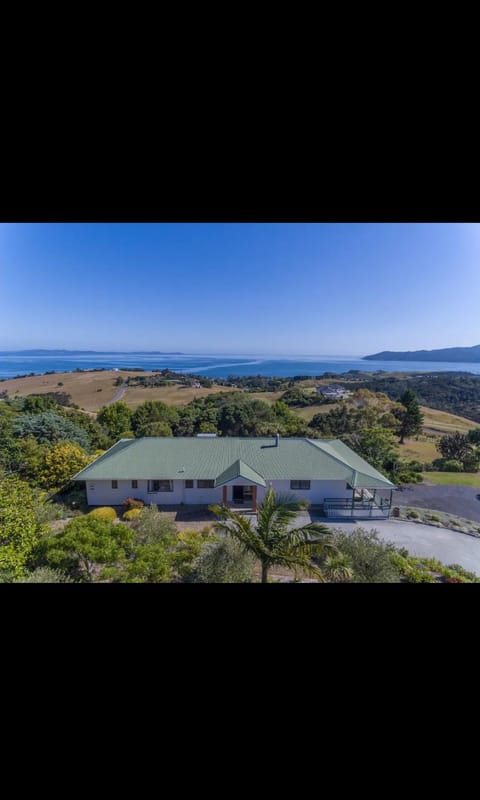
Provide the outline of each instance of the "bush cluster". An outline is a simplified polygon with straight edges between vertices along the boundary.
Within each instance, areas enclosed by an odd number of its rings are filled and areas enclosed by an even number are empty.
[[[117,518],[116,512],[113,508],[109,507],[100,507],[91,511],[87,516],[94,519],[98,520],[107,521],[112,521]]]

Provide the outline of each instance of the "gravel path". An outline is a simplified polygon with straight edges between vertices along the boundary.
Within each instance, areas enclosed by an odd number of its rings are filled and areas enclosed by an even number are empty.
[[[109,405],[114,403],[122,399],[126,392],[128,387],[128,383],[125,383],[117,392],[113,398],[104,405]]]

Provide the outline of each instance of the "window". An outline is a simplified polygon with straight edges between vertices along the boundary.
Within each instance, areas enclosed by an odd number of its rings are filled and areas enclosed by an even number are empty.
[[[197,488],[202,489],[214,488],[214,480],[197,480]]]
[[[136,489],[138,488],[138,481],[136,480],[132,480],[131,483],[131,488]]]
[[[311,484],[310,480],[291,480],[290,483],[290,489],[295,490],[310,490],[311,486]]]
[[[111,485],[113,490],[114,489],[118,489],[118,481],[116,480],[112,480]]]
[[[192,480],[186,480],[185,483],[185,488],[189,489],[193,489],[194,487],[194,481]]]
[[[160,480],[150,480],[148,483],[148,492],[173,492],[173,480],[158,479]]]

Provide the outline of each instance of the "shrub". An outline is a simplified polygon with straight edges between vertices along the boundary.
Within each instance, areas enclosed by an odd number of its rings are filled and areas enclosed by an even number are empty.
[[[130,521],[137,518],[141,513],[141,509],[139,508],[131,508],[131,509],[124,512],[123,515],[123,519],[127,521]]]
[[[358,527],[351,533],[334,532],[333,542],[341,553],[349,559],[348,567],[352,570],[352,583],[371,583],[400,582],[400,573],[395,560],[397,553],[393,544],[380,541],[375,530],[368,531]],[[313,560],[322,568],[328,569],[326,562],[328,556],[325,550],[323,554],[315,555]]]
[[[441,522],[441,517],[435,514],[430,514],[427,516],[427,520],[428,519],[435,522]]]
[[[480,464],[480,456],[475,453],[470,453],[463,461],[463,467],[464,471],[469,472],[477,472],[479,468]]]
[[[98,520],[107,521],[112,521],[118,517],[114,509],[110,507],[100,507],[91,511],[87,516],[94,519]]]
[[[124,507],[127,511],[133,509],[142,509],[145,505],[144,501],[138,498],[128,497],[123,502]]]
[[[135,544],[156,544],[162,541],[167,537],[171,538],[176,536],[176,525],[169,517],[160,513],[156,505],[152,504],[143,508],[137,516],[133,520],[131,526],[135,533]]]
[[[204,583],[249,583],[254,581],[254,572],[256,560],[252,555],[248,553],[235,541],[228,536],[219,541],[207,543],[194,564],[194,575],[193,580]]]
[[[411,460],[406,463],[406,467],[411,471],[417,472],[421,472],[424,470],[424,466],[420,461],[416,460]]]
[[[448,459],[444,461],[443,467],[443,471],[450,472],[463,472],[463,464],[460,460],[454,459]]]
[[[419,514],[419,513],[413,510],[409,510],[407,513],[407,517],[411,519],[418,519],[420,515]]]
[[[38,567],[31,572],[26,574],[24,577],[16,581],[18,583],[73,583],[74,581],[63,572],[59,570],[44,566],[42,567]]]

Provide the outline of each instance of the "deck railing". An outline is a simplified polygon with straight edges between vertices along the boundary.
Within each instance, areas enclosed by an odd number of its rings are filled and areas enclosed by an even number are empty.
[[[376,516],[383,517],[388,517],[390,512],[391,504],[389,500],[383,500],[378,498],[367,500],[357,500],[352,504],[351,498],[325,498],[323,506],[326,516],[334,516],[336,512],[342,516],[348,515],[353,516],[367,516],[371,517]]]

